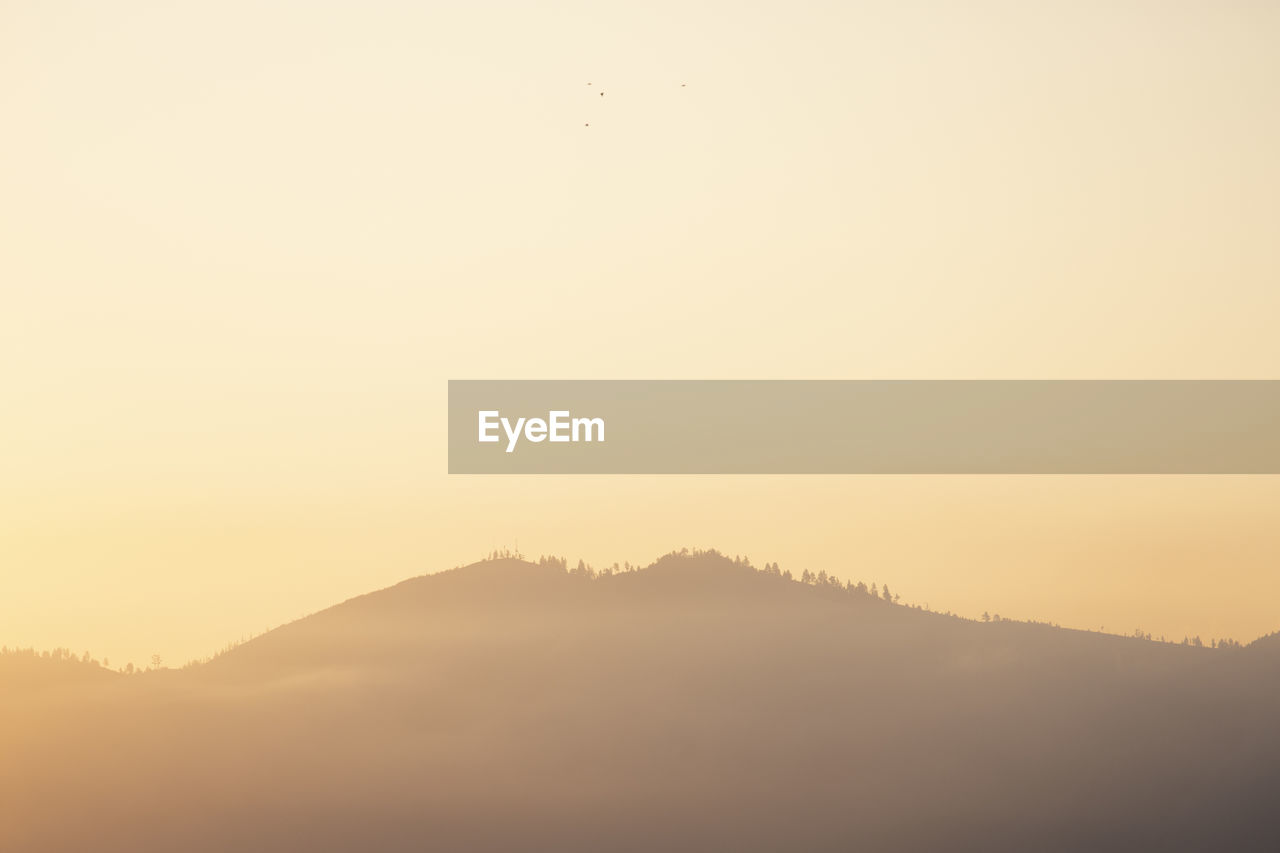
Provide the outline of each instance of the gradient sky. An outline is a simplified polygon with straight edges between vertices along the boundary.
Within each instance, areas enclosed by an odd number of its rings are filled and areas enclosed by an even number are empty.
[[[360,592],[471,560],[504,545],[609,564],[694,545],[889,584],[907,600],[976,617],[984,610],[1095,629],[1250,638],[1280,628],[1280,478],[780,478],[449,478],[444,471],[447,378],[1280,378],[1280,98],[1280,5],[1258,2],[537,3],[228,2],[4,2],[0,15],[0,643],[71,647],[141,664],[153,651],[176,663]]]

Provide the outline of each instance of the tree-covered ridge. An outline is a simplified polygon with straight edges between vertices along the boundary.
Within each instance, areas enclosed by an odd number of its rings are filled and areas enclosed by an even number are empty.
[[[63,647],[41,651],[29,647],[16,648],[0,647],[0,682],[7,684],[43,685],[76,682],[103,676],[112,676],[117,673],[109,669],[107,660],[96,660],[88,651],[78,655]]]
[[[1030,619],[1012,619],[986,610],[977,618],[964,617],[951,611],[932,610],[927,605],[904,603],[899,592],[892,591],[887,583],[844,580],[822,569],[816,573],[804,568],[797,579],[790,569],[782,569],[777,562],[767,562],[762,568],[754,566],[749,558],[739,555],[730,557],[716,549],[683,548],[666,553],[646,567],[628,562],[615,563],[599,569],[580,558],[572,569],[566,556],[542,555],[536,561],[537,566],[557,568],[573,576],[594,580],[643,571],[647,568],[706,558],[725,560],[735,566],[829,592],[842,593],[868,600],[875,600],[916,610],[973,622],[980,621],[984,623],[1012,622],[1061,628],[1060,623]],[[1233,638],[1212,638],[1205,640],[1199,635],[1185,636],[1179,641],[1136,628],[1132,633],[1117,635],[1146,641],[1214,649],[1239,649],[1247,645]],[[524,561],[526,557],[517,550],[503,548],[490,551],[482,562],[510,560]]]
[[[798,577],[789,569],[784,569],[776,562],[766,562],[763,567],[756,567],[747,556],[736,555],[732,557],[716,549],[684,548],[668,552],[646,566],[627,561],[598,568],[580,558],[571,568],[568,557],[544,554],[531,562],[517,550],[503,548],[490,551],[477,565],[504,562],[518,562],[546,569],[558,570],[573,578],[597,581],[659,568],[681,571],[698,562],[710,561],[812,589],[825,595],[846,596],[850,599],[889,605],[969,622],[1030,624],[1061,628],[1058,623],[1028,619],[1012,619],[988,611],[973,619],[950,611],[933,610],[926,604],[908,603],[886,583],[844,580],[824,570],[815,572],[802,568]],[[131,661],[113,668],[108,658],[96,659],[87,651],[78,655],[64,647],[41,651],[30,647],[16,648],[0,647],[0,677],[7,682],[54,682],[79,678],[98,672],[125,675],[152,672],[168,668],[161,656],[155,653],[145,665],[137,666]],[[1199,635],[1183,637],[1180,641],[1155,636],[1139,628],[1130,633],[1119,635],[1133,639],[1210,649],[1240,649],[1246,645],[1232,638],[1202,639]],[[199,667],[248,642],[253,637],[245,637],[229,643],[214,654],[187,662],[182,668]],[[1254,642],[1265,643],[1280,637],[1278,632]]]

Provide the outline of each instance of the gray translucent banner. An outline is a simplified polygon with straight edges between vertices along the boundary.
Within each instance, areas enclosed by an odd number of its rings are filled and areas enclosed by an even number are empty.
[[[1280,474],[1280,381],[826,381],[626,380],[482,381],[449,381],[449,472],[458,474]]]

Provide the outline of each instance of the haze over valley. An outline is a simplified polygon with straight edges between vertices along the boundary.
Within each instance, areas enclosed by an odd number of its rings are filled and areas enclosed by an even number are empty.
[[[1275,849],[1280,833],[1273,797],[1280,785],[1280,644],[1275,637],[1215,649],[1000,620],[970,621],[871,596],[869,588],[702,552],[682,552],[642,569],[597,570],[503,556],[416,579],[333,606],[180,670],[158,669],[126,676],[72,656],[0,655],[0,849],[25,851],[318,850],[992,850]]]

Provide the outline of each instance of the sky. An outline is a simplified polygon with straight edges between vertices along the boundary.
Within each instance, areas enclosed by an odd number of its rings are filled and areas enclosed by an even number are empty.
[[[698,546],[889,585],[906,600],[977,617],[983,610],[1085,628],[1248,639],[1280,628],[1280,479],[1263,477],[449,477],[445,472],[445,382],[459,378],[1279,378],[1280,99],[1280,6],[1259,2],[510,3],[126,2],[5,2],[0,13],[0,597],[0,644],[73,647],[117,660],[183,662],[345,598],[508,547],[607,564]]]

